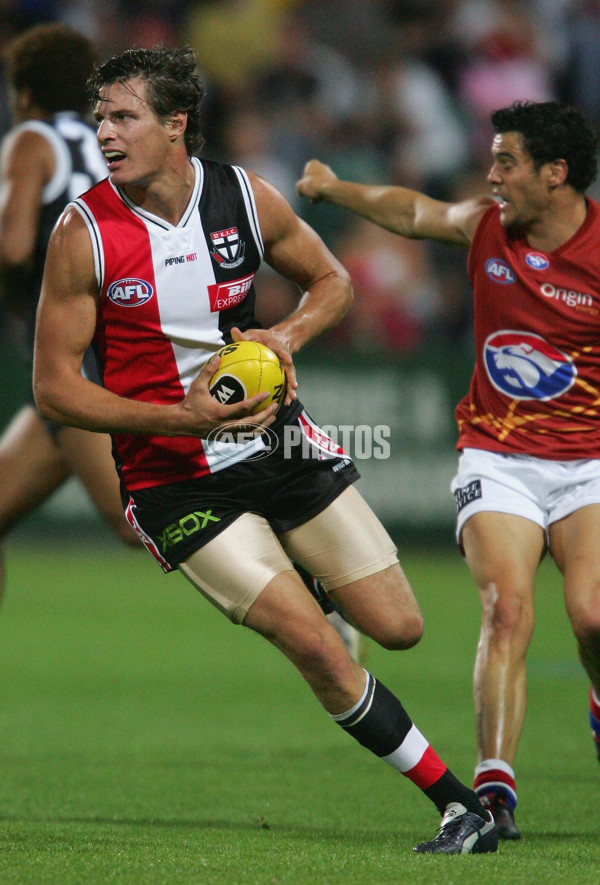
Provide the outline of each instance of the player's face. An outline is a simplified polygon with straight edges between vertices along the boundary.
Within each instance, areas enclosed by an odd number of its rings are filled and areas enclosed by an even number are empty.
[[[94,109],[94,115],[98,123],[97,137],[107,163],[110,180],[116,185],[145,187],[158,178],[165,165],[170,143],[169,130],[151,109],[146,100],[146,85],[143,78],[138,77],[123,83],[117,82],[104,87],[100,93],[100,98]]]
[[[548,206],[548,189],[546,183],[545,167],[536,170],[532,159],[522,146],[522,136],[517,132],[500,133],[494,137],[492,147],[493,163],[487,178],[494,194],[499,199],[501,223],[506,227],[521,226],[526,227],[539,219]]]

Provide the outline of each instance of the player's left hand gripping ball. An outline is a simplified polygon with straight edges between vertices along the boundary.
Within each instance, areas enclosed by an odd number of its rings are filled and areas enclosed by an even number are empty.
[[[278,409],[285,397],[287,386],[286,375],[279,357],[270,348],[259,342],[245,340],[232,343],[221,348],[217,354],[221,359],[219,367],[212,377],[209,385],[210,393],[222,404],[233,404],[268,390],[270,395],[253,410],[253,414],[263,410],[272,403],[277,403]]]

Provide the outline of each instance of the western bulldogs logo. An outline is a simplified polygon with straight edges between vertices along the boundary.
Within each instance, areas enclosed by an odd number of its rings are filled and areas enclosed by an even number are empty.
[[[229,269],[237,267],[243,262],[245,255],[245,246],[244,242],[240,240],[238,230],[235,226],[224,230],[210,233],[210,236],[213,247],[211,255],[221,267]]]
[[[483,356],[488,376],[495,388],[505,395],[518,400],[549,400],[560,396],[572,386],[577,376],[577,370],[571,358],[554,347],[538,335],[516,331],[501,331],[488,336],[483,348]]]
[[[497,258],[490,258],[485,265],[485,272],[495,283],[508,284],[515,282],[515,276],[512,270],[508,264],[502,260]]]
[[[123,278],[111,284],[107,292],[108,298],[114,303],[121,306],[130,307],[137,307],[147,302],[153,296],[153,287],[146,281],[134,278]]]
[[[546,270],[549,266],[549,260],[543,254],[537,253],[528,253],[525,258],[525,260],[528,266],[535,270]]]

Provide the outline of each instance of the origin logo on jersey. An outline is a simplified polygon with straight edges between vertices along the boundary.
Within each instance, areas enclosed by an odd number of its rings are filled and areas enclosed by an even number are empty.
[[[491,258],[486,262],[485,267],[486,274],[495,282],[503,284],[515,283],[515,276],[511,268],[503,260],[496,258]]]
[[[563,394],[572,386],[577,376],[577,370],[571,358],[537,335],[531,333],[515,331],[500,331],[489,336],[484,344],[483,355],[488,377],[495,388],[505,395],[518,400],[550,400]]]
[[[146,281],[134,278],[123,278],[111,284],[107,292],[108,298],[114,303],[122,306],[131,307],[139,306],[147,302],[153,296],[153,287]]]

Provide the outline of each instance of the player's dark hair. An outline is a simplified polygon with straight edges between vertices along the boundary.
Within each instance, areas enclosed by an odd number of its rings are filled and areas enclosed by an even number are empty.
[[[534,102],[520,101],[491,113],[491,121],[496,133],[517,132],[522,135],[523,147],[532,159],[536,169],[549,162],[564,158],[568,168],[566,183],[581,193],[585,192],[596,178],[598,169],[598,136],[581,113],[573,107],[555,102]]]
[[[60,24],[40,24],[26,30],[9,43],[5,51],[5,75],[8,83],[17,91],[29,87],[34,100],[41,110],[49,114],[67,110],[84,113],[89,110],[89,97],[86,84],[97,60],[95,48],[88,38],[71,27]]]
[[[207,91],[198,70],[195,54],[191,47],[171,49],[158,46],[151,48],[131,49],[111,58],[96,68],[88,83],[94,103],[98,101],[102,87],[118,82],[123,83],[137,77],[144,78],[146,85],[146,94],[150,107],[159,118],[164,119],[177,112],[187,113],[187,125],[184,137],[186,148],[189,154],[197,153],[205,143],[200,128],[200,105]]]

